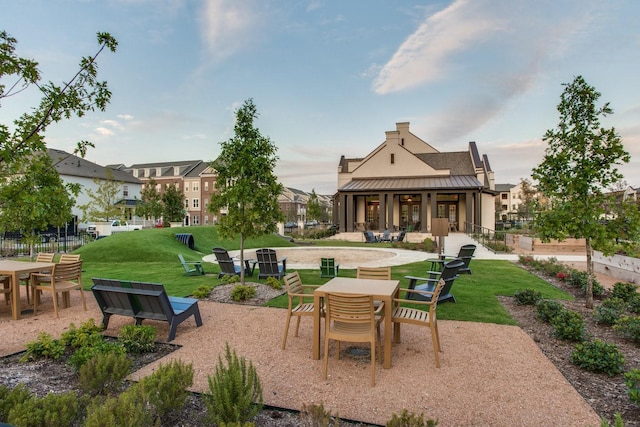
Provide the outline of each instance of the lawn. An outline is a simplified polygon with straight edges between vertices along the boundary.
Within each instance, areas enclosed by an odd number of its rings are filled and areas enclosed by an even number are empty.
[[[191,295],[195,289],[202,285],[214,286],[222,282],[215,275],[201,276],[187,276],[178,259],[180,253],[189,261],[201,260],[205,254],[210,254],[213,247],[220,246],[230,250],[239,249],[239,239],[231,240],[220,239],[215,226],[192,227],[143,230],[116,234],[86,245],[74,252],[81,254],[83,261],[83,282],[85,290],[90,288],[92,277],[134,280],[163,283],[169,295],[182,296]],[[454,283],[452,290],[458,303],[444,303],[438,306],[438,316],[442,319],[508,324],[516,324],[495,296],[501,295],[510,296],[519,289],[531,288],[540,291],[545,298],[562,299],[573,299],[570,295],[563,292],[511,262],[495,260],[472,260],[471,265],[473,275],[461,275]],[[428,268],[427,262],[392,267],[392,277],[401,281],[403,288],[408,285],[407,275],[424,277]],[[245,244],[246,248],[296,246],[275,234],[249,240]],[[319,270],[299,270],[303,282],[309,284],[322,284],[330,279],[319,278]],[[196,247],[192,251],[175,238],[175,233],[192,233]],[[287,299],[284,295],[269,302],[269,307],[287,307]],[[218,264],[202,263],[207,274],[219,272]],[[341,276],[355,277],[355,270],[341,270]],[[327,245],[326,241],[317,241],[317,245]],[[350,243],[350,246],[364,246],[365,244]],[[266,281],[252,278],[250,280],[264,283]]]

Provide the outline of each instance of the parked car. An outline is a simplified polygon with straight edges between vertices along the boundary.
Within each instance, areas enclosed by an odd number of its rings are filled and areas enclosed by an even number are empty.
[[[299,225],[295,222],[291,221],[284,223],[284,228],[289,229],[297,228],[298,226]]]

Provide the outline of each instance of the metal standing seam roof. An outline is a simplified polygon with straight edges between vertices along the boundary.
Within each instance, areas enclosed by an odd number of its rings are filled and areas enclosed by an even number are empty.
[[[423,190],[428,189],[432,190],[443,189],[478,189],[483,187],[482,183],[474,176],[448,176],[446,177],[426,177],[404,178],[387,178],[365,179],[355,179],[344,185],[337,190],[342,191],[355,191],[404,190]]]

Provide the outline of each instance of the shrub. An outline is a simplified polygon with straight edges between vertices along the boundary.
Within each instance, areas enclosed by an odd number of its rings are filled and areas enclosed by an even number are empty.
[[[240,285],[236,285],[233,290],[231,294],[231,298],[236,302],[243,301],[250,299],[254,297],[256,293],[256,289],[252,286]]]
[[[594,309],[593,316],[595,322],[599,324],[612,325],[623,315],[626,309],[626,305],[625,301],[617,297],[611,297],[603,300],[601,304]]]
[[[616,323],[613,327],[614,330],[624,337],[632,340],[636,343],[640,343],[640,316],[622,316]]]
[[[9,412],[12,408],[26,401],[31,398],[31,393],[24,384],[19,384],[11,390],[7,387],[3,385],[0,385],[0,422],[8,420]]]
[[[427,252],[435,252],[437,248],[437,246],[435,242],[430,238],[425,238],[422,245],[423,246],[423,250]]]
[[[155,341],[157,331],[155,327],[147,325],[140,325],[130,324],[122,327],[119,332],[118,341],[125,349],[128,353],[138,353],[153,352],[156,346]]]
[[[98,354],[79,368],[79,385],[84,391],[93,395],[112,395],[116,394],[124,382],[130,371],[132,363],[123,353],[111,352]]]
[[[640,406],[640,369],[633,369],[628,372],[624,374],[625,380],[625,384],[627,388],[627,392],[631,401],[639,406]]]
[[[525,255],[521,254],[522,255],[518,255],[518,262],[523,265],[527,266],[531,266],[534,262],[535,260],[533,256],[529,255]]]
[[[407,409],[403,409],[399,416],[394,412],[391,419],[386,423],[386,427],[436,427],[439,421],[430,419],[425,423],[423,414],[418,415],[412,412],[408,412]]]
[[[327,427],[331,425],[339,425],[340,420],[336,414],[334,422],[331,411],[325,409],[322,403],[318,405],[312,404],[308,405],[304,404],[303,405],[299,415],[302,424],[306,426],[321,427]]]
[[[546,300],[542,299],[536,303],[536,313],[538,318],[542,321],[546,323],[550,323],[555,316],[563,310],[564,310],[564,306],[559,302],[550,300]]]
[[[35,341],[32,341],[26,344],[26,351],[19,361],[24,362],[40,358],[48,358],[56,360],[63,356],[66,350],[65,345],[60,340],[56,340],[49,334],[45,332],[41,332]]]
[[[628,304],[628,310],[633,313],[640,314],[640,294],[637,295],[631,298]]]
[[[624,427],[624,421],[622,418],[621,414],[617,411],[614,415],[613,426],[611,426],[607,420],[602,418],[601,423],[601,427]]]
[[[69,392],[62,394],[57,394],[50,392],[45,397],[41,398],[33,396],[16,405],[10,409],[7,420],[9,424],[19,426],[44,426],[42,427],[66,426],[71,425],[75,418],[78,412],[78,397],[75,392]]]
[[[200,300],[207,299],[210,294],[212,287],[211,286],[201,285],[194,291],[193,292],[192,296]]]
[[[108,342],[100,335],[98,335],[94,338],[94,342],[79,348],[69,357],[68,364],[72,366],[77,372],[87,362],[99,354],[103,354],[111,352],[123,354],[125,353],[125,349],[120,344],[112,342]]]
[[[174,360],[165,365],[160,364],[159,368],[152,374],[142,379],[140,384],[148,400],[153,406],[163,425],[167,424],[167,417],[179,410],[183,407],[189,394],[187,390],[193,383],[193,371],[192,364],[186,364],[178,360]]]
[[[618,282],[613,285],[612,296],[622,299],[625,302],[629,303],[634,297],[638,296],[638,291],[637,293],[638,286],[630,283]]]
[[[247,365],[244,357],[238,358],[235,351],[231,352],[228,342],[226,348],[226,356],[227,366],[225,366],[220,355],[214,376],[208,376],[208,380],[210,395],[205,395],[205,401],[208,411],[209,418],[215,423],[221,423],[244,422],[252,418],[262,409],[263,401],[261,384],[255,368],[251,362]]]
[[[571,286],[578,288],[586,288],[586,284],[588,279],[588,273],[583,271],[576,270],[572,270],[568,281]]]
[[[87,415],[84,423],[84,427],[101,427],[126,426],[149,427],[153,425],[151,414],[146,406],[144,393],[138,383],[116,397],[110,397],[103,401],[99,398],[96,398],[87,409]]]
[[[622,372],[625,359],[623,355],[615,344],[606,343],[600,340],[595,340],[591,342],[576,344],[575,349],[572,354],[572,363],[580,367],[593,372],[601,372],[613,376]]]
[[[267,285],[274,289],[278,290],[282,289],[282,283],[277,278],[273,277],[268,277],[266,280],[266,285]]]
[[[97,335],[101,337],[101,332],[103,329],[102,325],[96,325],[94,319],[92,318],[82,324],[77,328],[71,322],[69,329],[61,334],[61,341],[65,346],[69,346],[74,349],[93,344],[95,341]]]
[[[240,282],[240,277],[237,275],[232,275],[234,276],[228,275],[226,275],[222,277],[222,283],[227,284],[231,284],[235,283]]]
[[[519,290],[514,293],[514,298],[516,305],[534,305],[543,298],[541,292],[537,291],[533,289],[525,289],[523,290]]]
[[[560,339],[570,341],[574,341],[578,342],[584,340],[586,331],[584,318],[580,313],[565,309],[560,312],[550,321],[554,329],[554,335]]]

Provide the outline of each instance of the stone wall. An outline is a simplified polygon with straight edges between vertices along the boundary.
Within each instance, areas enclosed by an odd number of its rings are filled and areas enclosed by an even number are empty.
[[[598,251],[594,251],[593,259],[595,271],[612,276],[622,281],[636,284],[640,284],[640,259],[619,255],[606,256]]]

